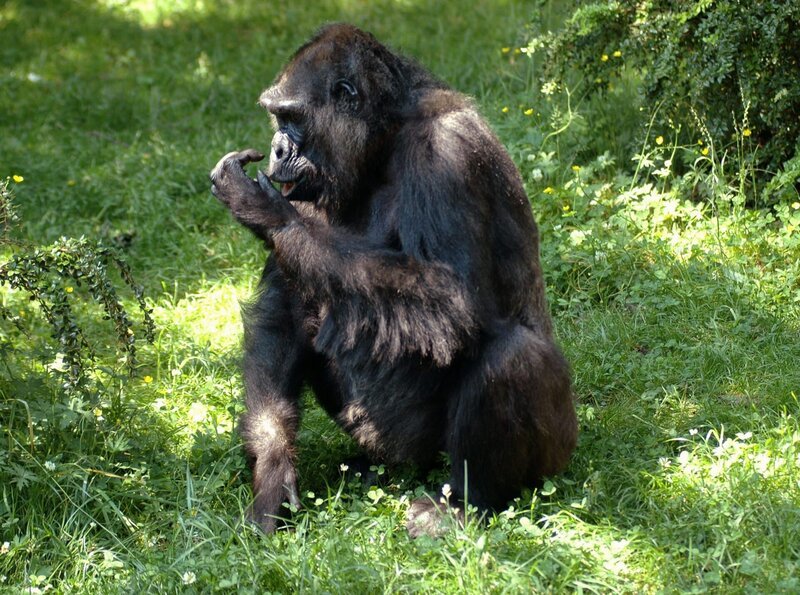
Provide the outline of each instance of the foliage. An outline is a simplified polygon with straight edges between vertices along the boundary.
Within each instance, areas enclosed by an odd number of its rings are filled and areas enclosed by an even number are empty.
[[[542,52],[526,55],[527,38],[558,27],[574,2],[538,0],[350,1],[272,3],[127,0],[9,0],[0,7],[0,167],[25,179],[14,187],[22,225],[15,233],[33,245],[56,243],[60,236],[125,239],[125,258],[146,288],[161,329],[154,344],[139,345],[140,378],[111,377],[89,397],[66,398],[40,374],[0,373],[0,590],[35,592],[564,592],[797,592],[800,579],[800,469],[800,392],[800,200],[793,186],[792,162],[768,181],[781,201],[747,208],[743,190],[753,178],[752,167],[728,156],[754,153],[756,127],[726,154],[723,139],[703,134],[676,137],[664,124],[638,119],[637,89],[625,70],[602,94],[541,95],[537,82],[545,65]],[[264,252],[208,195],[207,173],[221,154],[240,147],[268,147],[270,127],[254,101],[289,53],[323,21],[351,20],[432,67],[440,77],[473,94],[519,166],[541,227],[543,265],[559,340],[573,366],[581,427],[580,444],[568,471],[509,504],[508,508],[437,540],[409,540],[402,526],[408,502],[442,480],[392,468],[368,481],[343,472],[341,464],[358,450],[307,394],[297,450],[302,503],[288,529],[265,538],[240,522],[251,497],[248,473],[235,425],[241,406],[239,301],[252,294]],[[73,302],[88,338],[114,337],[90,300]],[[9,327],[2,355],[23,358],[31,339]],[[1,287],[10,312],[28,311],[26,293]],[[46,345],[49,326],[28,315],[26,330]],[[518,25],[537,11],[542,30],[524,32]],[[645,116],[662,111],[644,102]]]
[[[545,52],[545,79],[563,80],[577,68],[597,93],[603,93],[612,82],[634,71],[643,77],[645,105],[660,111],[657,124],[683,130],[683,142],[691,142],[704,131],[717,143],[720,154],[736,145],[736,140],[745,137],[756,155],[756,166],[774,171],[788,163],[796,181],[798,173],[796,162],[800,138],[800,80],[796,75],[800,62],[800,40],[796,34],[800,21],[800,5],[794,0],[748,3],[736,0],[700,1],[683,0],[679,2],[644,1],[630,2],[605,1],[587,3],[576,10],[561,30],[536,37],[530,43],[530,50]]]
[[[69,299],[74,290],[70,282],[79,287],[85,284],[91,297],[103,307],[104,317],[113,324],[120,350],[125,356],[126,364],[131,374],[136,367],[136,349],[133,325],[108,274],[109,265],[117,269],[124,283],[132,289],[144,318],[144,335],[152,343],[154,336],[154,324],[141,287],[134,282],[129,266],[115,251],[84,238],[62,238],[50,246],[40,248],[16,244],[7,237],[7,224],[15,219],[9,186],[10,179],[6,179],[0,186],[0,211],[2,215],[4,238],[0,244],[10,245],[14,251],[8,260],[0,264],[0,284],[27,293],[29,300],[37,304],[41,313],[51,328],[51,335],[59,347],[58,362],[48,368],[64,375],[63,389],[68,393],[85,388],[87,367],[94,356],[93,349],[77,319]],[[22,319],[3,304],[0,309],[1,318],[11,321],[17,328],[23,329]]]

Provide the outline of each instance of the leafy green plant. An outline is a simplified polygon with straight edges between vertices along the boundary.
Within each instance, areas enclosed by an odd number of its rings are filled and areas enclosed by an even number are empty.
[[[535,36],[529,44],[529,51],[545,53],[543,78],[550,83],[567,80],[572,72],[578,71],[595,93],[604,93],[612,82],[634,73],[642,78],[645,105],[660,106],[657,123],[663,127],[682,128],[688,143],[699,131],[699,122],[706,126],[721,153],[728,150],[737,157],[736,142],[744,138],[750,150],[746,154],[757,153],[757,167],[775,171],[798,155],[800,134],[800,79],[796,75],[800,62],[800,39],[796,34],[800,21],[800,5],[793,0],[747,3],[729,0],[695,2],[683,0],[677,2],[646,1],[628,2],[591,2],[577,9],[560,30]]]
[[[125,285],[131,288],[143,317],[144,338],[151,343],[154,338],[154,322],[140,286],[135,283],[128,265],[114,250],[86,238],[61,238],[50,246],[36,247],[13,242],[8,235],[8,225],[15,220],[9,178],[0,183],[0,224],[4,225],[2,243],[12,248],[11,256],[0,265],[0,284],[27,293],[30,300],[37,304],[40,312],[50,327],[52,338],[56,341],[59,351],[58,362],[49,369],[64,374],[63,388],[69,393],[85,387],[87,369],[94,356],[93,348],[77,319],[70,299],[76,287],[85,285],[90,297],[102,306],[105,319],[111,321],[118,344],[130,373],[136,368],[136,344],[132,321],[122,303],[109,273],[110,268],[116,269]],[[24,328],[21,317],[12,313],[9,308],[2,306],[0,316],[20,328]]]

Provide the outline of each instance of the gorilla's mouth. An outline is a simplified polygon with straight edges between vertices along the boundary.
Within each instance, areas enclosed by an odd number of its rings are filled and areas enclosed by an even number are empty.
[[[280,185],[280,191],[283,197],[288,197],[292,193],[296,186],[297,186],[298,182],[285,182]]]
[[[293,179],[281,179],[281,176],[277,175],[270,177],[264,172],[259,172],[257,181],[266,192],[279,192],[284,199],[293,201],[312,202],[316,200],[318,193],[312,180],[304,173]]]
[[[285,198],[289,198],[289,196],[303,181],[304,175],[296,180],[292,180],[291,182],[280,182],[281,195]]]

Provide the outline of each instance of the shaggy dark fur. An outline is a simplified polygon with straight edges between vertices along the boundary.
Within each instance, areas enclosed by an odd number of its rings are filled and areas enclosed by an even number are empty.
[[[411,461],[427,469],[444,450],[452,461],[450,503],[462,507],[466,480],[469,501],[481,509],[502,506],[519,491],[564,468],[576,443],[577,428],[568,365],[553,341],[538,253],[538,233],[519,174],[502,146],[468,99],[447,87],[417,64],[388,50],[369,34],[342,24],[326,27],[298,51],[260,100],[276,124],[267,174],[250,180],[242,167],[264,156],[253,150],[227,154],[212,171],[213,192],[240,221],[271,247],[256,301],[246,313],[246,405],[240,429],[253,466],[254,496],[251,517],[267,531],[273,531],[283,501],[298,502],[293,448],[298,424],[298,395],[306,382],[331,416],[374,458],[389,463]],[[443,508],[429,499],[414,502],[408,515],[411,534],[439,532]]]

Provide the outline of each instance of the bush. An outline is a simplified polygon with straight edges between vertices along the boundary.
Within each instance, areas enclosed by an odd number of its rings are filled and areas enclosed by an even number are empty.
[[[732,0],[675,1],[654,0],[633,2],[591,2],[576,10],[560,31],[534,38],[529,50],[545,52],[545,79],[550,82],[564,80],[576,67],[593,86],[593,92],[603,92],[614,79],[627,71],[641,77],[646,104],[660,107],[656,123],[671,125],[693,135],[681,139],[690,143],[707,132],[720,149],[732,149],[745,137],[756,157],[755,167],[775,171],[786,165],[786,171],[798,169],[790,160],[800,153],[800,79],[797,75],[800,58],[800,4],[795,0],[748,3]]]
[[[58,344],[59,354],[57,364],[49,366],[50,370],[64,375],[63,387],[67,393],[86,389],[87,373],[94,358],[94,351],[75,315],[71,295],[74,291],[72,284],[78,286],[85,285],[92,299],[103,307],[104,318],[112,322],[120,351],[130,372],[136,367],[136,347],[132,321],[120,300],[114,284],[109,276],[109,268],[116,268],[122,280],[133,292],[138,306],[142,313],[145,339],[152,343],[154,336],[154,324],[141,287],[134,282],[128,264],[113,250],[85,238],[62,238],[50,246],[42,247],[29,246],[10,240],[7,229],[17,220],[8,179],[0,182],[0,244],[9,246],[13,249],[7,261],[0,263],[0,284],[26,293],[29,299],[37,304],[39,311],[50,327],[52,337]],[[0,319],[9,322],[20,330],[25,330],[22,319],[0,302]]]

